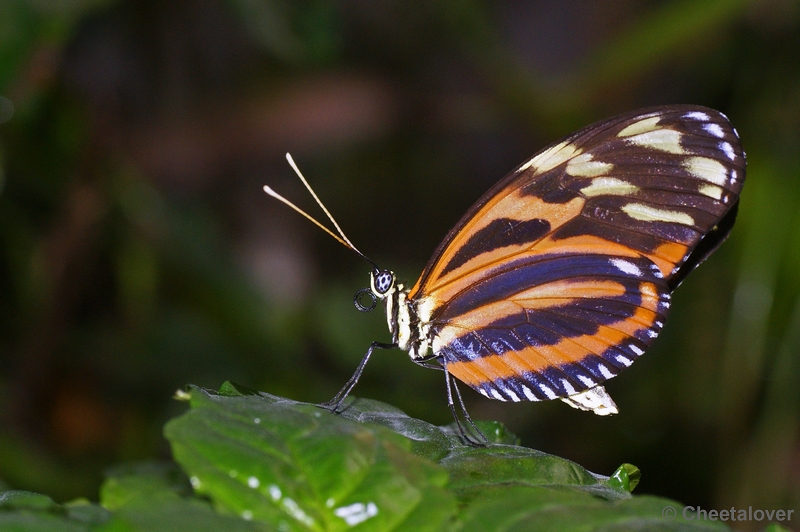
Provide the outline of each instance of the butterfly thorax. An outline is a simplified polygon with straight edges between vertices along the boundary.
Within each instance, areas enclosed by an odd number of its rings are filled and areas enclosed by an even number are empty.
[[[388,328],[392,336],[392,342],[402,349],[408,352],[413,361],[427,356],[431,344],[429,316],[420,316],[418,309],[418,302],[414,299],[408,297],[410,289],[401,283],[396,282],[393,272],[385,271],[371,274],[371,289],[376,298],[384,300]],[[381,285],[380,275],[391,274],[391,283],[388,289]],[[423,310],[427,305],[423,305]]]

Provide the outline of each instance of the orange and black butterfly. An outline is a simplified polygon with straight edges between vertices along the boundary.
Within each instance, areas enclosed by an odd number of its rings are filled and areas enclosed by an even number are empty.
[[[353,377],[329,405],[337,409],[355,384],[374,348],[399,348],[407,351],[414,362],[445,371],[450,408],[454,409],[450,392],[451,374],[488,398],[510,401],[561,399],[571,406],[601,415],[616,413],[618,409],[601,384],[632,364],[657,338],[669,310],[671,291],[728,236],[734,222],[747,164],[736,132],[722,112],[696,106],[674,105],[634,111],[593,124],[544,149],[503,178],[474,204],[444,238],[415,284],[410,289],[397,281],[393,272],[372,266],[370,287],[356,294],[356,307],[369,311],[379,299],[384,302],[392,342],[372,344]],[[361,255],[325,210],[342,238],[325,229],[335,238]],[[368,308],[361,301],[365,294],[373,299]],[[288,203],[266,186],[269,193]]]

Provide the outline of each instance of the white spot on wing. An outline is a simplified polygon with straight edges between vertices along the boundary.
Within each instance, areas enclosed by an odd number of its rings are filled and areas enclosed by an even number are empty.
[[[625,260],[621,259],[610,259],[611,264],[624,273],[635,276],[640,277],[642,276],[642,271],[634,264]]]
[[[632,361],[626,357],[622,355],[616,355],[615,359],[619,362],[623,364],[624,366],[629,367],[632,363]]]
[[[579,177],[594,177],[606,174],[613,169],[613,164],[598,161],[594,161],[591,153],[584,153],[571,159],[567,165],[566,170],[569,175]]]
[[[506,392],[513,402],[520,402],[520,397],[512,390],[506,388],[504,391]]]
[[[702,121],[709,121],[710,119],[709,115],[703,112],[698,111],[694,111],[686,114],[684,118],[697,120]]]
[[[638,356],[641,356],[644,352],[643,350],[634,344],[629,344],[628,348]]]
[[[573,386],[565,379],[561,379],[562,386],[563,386],[568,396],[569,395],[573,395],[577,392]]]
[[[652,285],[648,283],[649,284],[642,284],[640,288],[642,294],[647,297],[653,299],[657,298],[658,296],[657,292],[654,289]]]
[[[592,180],[588,186],[580,190],[583,195],[590,197],[605,195],[621,196],[632,195],[640,190],[638,187],[620,179],[607,177],[601,177]]]
[[[629,203],[620,209],[632,218],[637,220],[651,222],[658,222],[677,223],[682,225],[693,226],[695,223],[692,217],[688,214],[684,212],[661,209],[642,204],[634,203]]]
[[[728,181],[726,167],[716,160],[704,157],[690,157],[684,163],[685,169],[694,176],[710,183],[722,186]]]
[[[722,129],[718,124],[712,123],[708,123],[703,126],[703,129],[712,135],[716,137],[720,138],[724,137],[724,133]]]
[[[735,160],[735,154],[733,149],[730,143],[726,142],[720,142],[718,146],[720,150],[724,152],[727,157],[732,161]]]
[[[627,139],[630,143],[640,146],[653,149],[664,152],[677,154],[681,154],[685,153],[684,149],[681,147],[680,142],[682,135],[680,132],[667,128],[650,131],[632,136]]]
[[[623,129],[618,133],[618,137],[627,137],[657,130],[660,119],[659,115],[647,118],[643,119],[629,125]]]
[[[707,184],[699,187],[698,191],[702,194],[715,199],[720,200],[722,197],[723,188],[715,185]]]
[[[547,171],[572,158],[580,154],[580,150],[566,141],[564,141],[552,147],[537,155],[518,169],[518,173],[532,167],[537,173],[541,173]]]
[[[482,388],[478,390],[479,392],[480,393],[486,397],[489,398],[489,394]]]
[[[535,401],[538,399],[537,398],[533,393],[531,389],[524,385],[521,385],[521,388],[526,398],[530,401]]]
[[[491,389],[491,393],[494,398],[501,401],[507,401],[507,399],[500,394],[497,390],[493,389]]]
[[[613,378],[614,376],[606,366],[602,364],[598,364],[598,368],[601,374],[604,378],[609,379]]]
[[[539,384],[540,389],[545,395],[548,399],[553,399],[557,398],[557,395],[551,388],[544,384]]]
[[[579,375],[578,378],[580,381],[588,387],[592,387],[596,385],[598,383],[596,383],[591,379],[583,375]]]

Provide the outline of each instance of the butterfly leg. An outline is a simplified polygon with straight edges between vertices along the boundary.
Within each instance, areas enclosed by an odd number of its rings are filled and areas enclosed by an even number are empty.
[[[330,400],[319,405],[321,407],[329,410],[334,413],[337,413],[342,404],[359,380],[367,363],[375,349],[389,349],[396,348],[397,344],[390,344],[378,342],[372,342],[366,353],[359,364],[354,373],[337,394]]]
[[[446,363],[443,363],[442,368],[445,374],[448,405],[455,420],[460,433],[462,437],[468,444],[476,446],[486,446],[488,439],[477,426],[471,418],[464,404],[462,396],[456,382],[447,369]],[[469,435],[465,429],[457,413],[451,389],[451,382],[462,413],[465,419],[480,438],[476,439]]]

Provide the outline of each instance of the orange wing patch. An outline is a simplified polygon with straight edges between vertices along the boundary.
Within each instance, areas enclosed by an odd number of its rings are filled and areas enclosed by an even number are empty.
[[[654,285],[650,283],[642,283],[642,293],[652,294],[642,300],[642,306],[637,308],[631,317],[623,319],[606,326],[599,326],[596,333],[570,338],[564,338],[554,345],[530,346],[522,350],[484,356],[469,360],[449,362],[446,367],[455,376],[471,386],[476,387],[502,379],[506,379],[532,372],[539,373],[548,368],[560,367],[583,361],[589,355],[601,356],[609,347],[623,344],[627,340],[653,327],[664,316],[658,311],[659,299]]]

